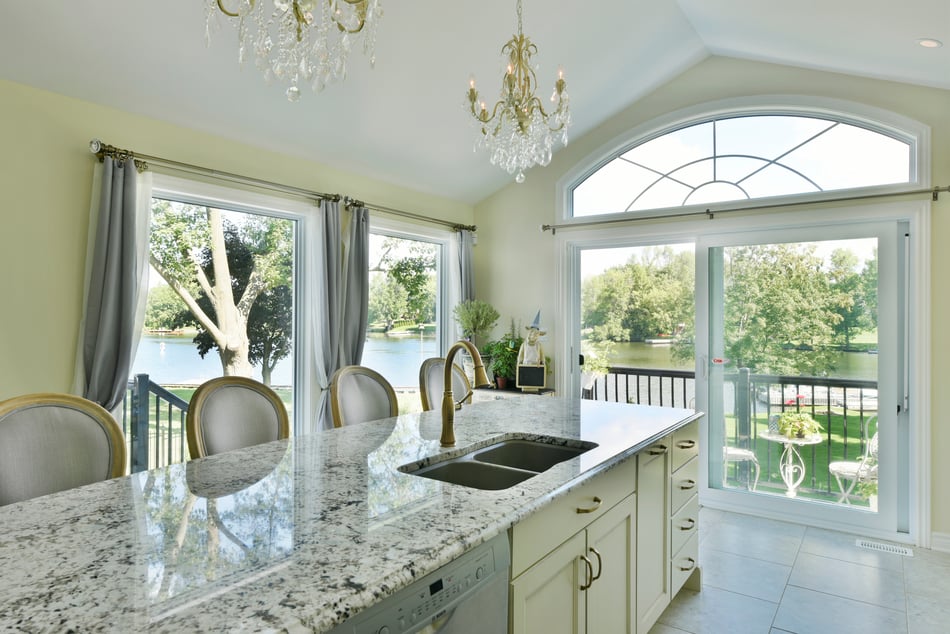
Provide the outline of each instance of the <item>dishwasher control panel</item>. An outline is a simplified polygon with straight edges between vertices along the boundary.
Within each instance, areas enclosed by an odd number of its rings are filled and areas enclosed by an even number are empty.
[[[465,553],[436,571],[412,583],[392,596],[364,610],[332,630],[332,634],[400,634],[415,633],[430,625],[438,626],[439,622],[448,617],[457,606],[475,595],[482,587],[495,580],[498,575],[504,575],[507,585],[507,575],[510,564],[510,552],[507,535],[503,534]],[[507,611],[507,605],[493,607]]]

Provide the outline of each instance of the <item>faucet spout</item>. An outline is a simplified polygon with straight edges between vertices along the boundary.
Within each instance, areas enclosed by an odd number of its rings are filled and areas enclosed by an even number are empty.
[[[444,447],[450,447],[455,445],[454,424],[455,403],[452,385],[452,370],[454,357],[462,349],[466,349],[474,361],[475,379],[475,387],[478,388],[491,386],[486,374],[483,362],[478,351],[472,343],[464,340],[460,340],[451,346],[446,355],[444,363],[444,390],[442,404],[442,432],[439,444]]]

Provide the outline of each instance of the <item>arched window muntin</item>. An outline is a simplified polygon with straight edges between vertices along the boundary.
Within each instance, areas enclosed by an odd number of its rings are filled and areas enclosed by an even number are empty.
[[[810,199],[832,199],[884,193],[894,193],[930,187],[929,153],[930,127],[898,114],[849,101],[790,95],[738,98],[704,104],[677,111],[642,124],[588,156],[560,180],[558,200],[561,218],[569,222],[630,217],[634,215],[677,215],[720,202],[732,208],[761,205],[765,200],[770,204],[799,204]],[[747,119],[752,117],[790,117],[812,122],[817,126],[814,132],[775,156],[762,156],[735,148],[722,154],[713,153],[692,157],[667,169],[654,169],[640,165],[642,179],[648,183],[630,192],[623,206],[574,215],[575,191],[604,168],[611,169],[631,153],[659,139],[673,139],[675,134],[709,125],[715,129],[717,124]],[[839,187],[823,187],[815,176],[784,160],[791,154],[837,129],[873,133],[875,139],[893,141],[906,147],[906,180]],[[754,195],[741,185],[770,166],[799,183],[798,191],[769,195]],[[759,167],[736,181],[716,177],[717,166],[729,160],[759,162]],[[648,204],[650,195],[671,183],[681,188],[679,199],[671,200],[670,195],[660,204]],[[679,182],[678,176],[701,167],[706,162],[714,177],[689,183]],[[710,191],[714,187],[735,189],[742,195],[726,196]],[[703,188],[711,195],[696,195]],[[835,174],[848,172],[846,167]]]

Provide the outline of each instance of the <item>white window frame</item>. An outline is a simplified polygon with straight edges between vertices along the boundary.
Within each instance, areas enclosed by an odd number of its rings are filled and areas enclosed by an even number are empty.
[[[455,231],[430,226],[426,226],[371,213],[370,218],[370,233],[378,234],[410,240],[422,241],[437,244],[441,247],[438,265],[439,275],[437,290],[436,320],[439,340],[439,353],[442,357],[456,339],[452,316],[455,306],[459,300],[460,290],[459,251],[457,235]]]
[[[678,110],[644,123],[595,150],[558,180],[556,201],[558,217],[563,224],[596,222],[602,220],[633,219],[638,216],[677,215],[704,210],[711,207],[710,203],[573,217],[573,189],[615,158],[636,146],[680,129],[716,119],[746,116],[777,115],[819,117],[878,132],[902,140],[910,145],[910,180],[904,183],[770,197],[769,204],[798,204],[812,200],[827,200],[865,195],[896,193],[931,187],[930,142],[930,127],[890,111],[844,100],[794,95],[773,95],[734,98],[706,103]],[[719,205],[737,209],[762,205],[763,198],[728,201]]]
[[[305,236],[309,225],[318,209],[316,201],[267,194],[190,179],[155,171],[153,175],[152,197],[200,205],[291,220],[296,222],[294,241],[294,333],[293,350],[294,402],[292,428],[297,436],[311,427],[305,418],[311,410],[311,382],[305,377],[305,368],[309,367],[314,348],[312,338],[304,324],[302,309],[309,304],[302,299],[307,283],[303,257]]]

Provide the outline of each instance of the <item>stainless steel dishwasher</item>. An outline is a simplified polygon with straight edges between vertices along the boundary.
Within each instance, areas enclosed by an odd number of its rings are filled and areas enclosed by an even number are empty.
[[[510,550],[507,534],[502,534],[476,547],[434,572],[418,580],[379,603],[359,613],[331,630],[330,634],[463,634],[506,634],[508,626],[508,592],[510,560]]]

